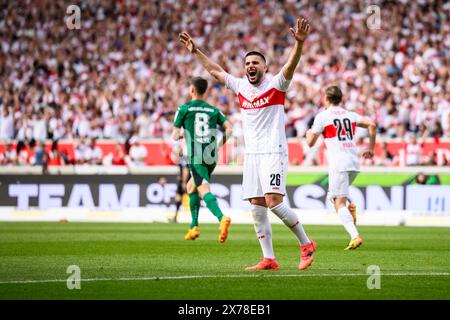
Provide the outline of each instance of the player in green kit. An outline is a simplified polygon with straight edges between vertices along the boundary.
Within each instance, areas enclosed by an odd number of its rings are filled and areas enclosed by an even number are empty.
[[[174,125],[172,136],[175,140],[179,140],[182,136],[181,128],[184,128],[184,134],[186,139],[191,177],[187,184],[187,190],[190,200],[190,207],[192,218],[192,222],[190,228],[185,236],[185,240],[195,240],[199,235],[198,218],[201,198],[203,199],[207,207],[218,219],[220,223],[219,232],[219,242],[222,243],[227,239],[229,226],[231,221],[230,217],[224,216],[218,205],[216,197],[212,194],[209,185],[212,173],[217,163],[217,151],[226,141],[231,136],[232,130],[232,126],[225,116],[220,110],[204,101],[204,95],[208,86],[208,81],[200,77],[196,77],[191,80],[190,89],[191,101],[180,106],[175,116]],[[222,127],[225,132],[221,141],[217,144],[217,126]]]

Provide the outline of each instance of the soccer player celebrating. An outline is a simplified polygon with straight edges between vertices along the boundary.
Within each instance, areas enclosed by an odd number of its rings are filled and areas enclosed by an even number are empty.
[[[329,165],[329,188],[328,197],[334,204],[336,210],[347,232],[349,233],[351,240],[345,250],[352,250],[357,248],[364,242],[356,227],[356,208],[351,202],[347,208],[349,188],[360,170],[359,159],[354,137],[356,126],[364,128],[368,128],[370,141],[369,149],[363,152],[362,156],[369,159],[373,157],[375,144],[377,127],[375,122],[369,118],[361,116],[354,112],[349,112],[340,106],[343,95],[339,87],[335,86],[329,86],[325,92],[325,110],[316,115],[312,128],[307,131],[306,136],[307,142],[309,146],[313,146],[321,134],[323,134],[327,149]]]
[[[226,142],[231,135],[232,131],[232,125],[221,111],[205,102],[204,95],[208,86],[207,80],[199,77],[194,77],[191,81],[190,89],[191,101],[179,107],[175,116],[174,125],[172,136],[176,141],[182,137],[181,128],[184,128],[186,143],[187,142],[189,162],[188,164],[191,175],[186,187],[190,200],[190,207],[192,218],[192,222],[190,228],[185,236],[185,240],[195,240],[199,235],[198,218],[201,198],[203,199],[208,209],[216,216],[220,223],[219,232],[219,243],[225,242],[228,236],[228,232],[231,219],[223,214],[218,205],[216,197],[211,193],[209,183],[217,161],[217,149]],[[217,145],[217,125],[222,126],[225,131],[221,142]]]
[[[288,151],[285,131],[284,110],[285,96],[297,65],[300,59],[304,42],[310,30],[310,25],[306,19],[298,19],[296,27],[290,29],[295,40],[295,43],[287,62],[279,73],[272,77],[266,77],[267,68],[265,56],[257,51],[248,52],[245,56],[244,66],[246,77],[239,79],[227,73],[223,68],[212,61],[197,47],[189,34],[185,32],[180,34],[180,40],[214,78],[231,90],[238,96],[241,109],[245,146],[245,152],[243,178],[243,198],[249,200],[251,204],[255,230],[261,246],[264,258],[254,266],[246,268],[246,270],[275,270],[280,269],[274,254],[272,242],[272,231],[267,212],[267,207],[283,221],[288,228],[294,233],[300,244],[301,257],[299,266],[300,270],[306,269],[313,261],[313,254],[317,247],[314,241],[310,240],[306,234],[295,212],[282,201],[286,191],[286,178],[288,162]]]

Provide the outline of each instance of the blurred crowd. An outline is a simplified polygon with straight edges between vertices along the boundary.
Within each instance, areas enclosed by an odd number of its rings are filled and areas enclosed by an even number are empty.
[[[96,139],[86,139],[78,141],[74,146],[73,153],[69,152],[67,147],[60,147],[57,140],[53,141],[49,149],[43,142],[38,143],[33,139],[27,144],[20,140],[14,147],[10,142],[5,145],[5,151],[0,154],[0,165],[29,165],[42,166],[45,172],[48,166],[75,165],[114,165],[134,167],[146,165],[148,155],[148,150],[139,140],[135,139],[130,140],[123,144],[117,141],[114,146],[113,150],[106,152],[98,145]]]
[[[442,0],[355,1],[315,0],[304,1],[232,0],[209,1],[183,0],[150,1],[124,0],[55,1],[47,0],[2,1],[0,8],[0,141],[37,141],[33,147],[38,147],[44,139],[115,139],[121,143],[134,139],[162,138],[169,143],[174,112],[188,97],[187,79],[192,76],[204,76],[211,80],[208,92],[208,102],[222,109],[233,123],[235,139],[243,139],[238,101],[231,92],[213,80],[178,41],[180,31],[188,31],[205,53],[235,76],[244,76],[243,57],[248,50],[259,50],[267,56],[270,74],[276,74],[286,61],[294,41],[289,29],[300,15],[308,18],[313,28],[304,46],[302,58],[287,95],[286,112],[286,130],[288,136],[302,138],[321,105],[322,91],[328,84],[337,83],[345,94],[345,107],[376,119],[381,137],[414,139],[450,137],[450,2]],[[67,6],[75,3],[81,8],[81,29],[70,30],[65,23]],[[365,11],[368,5],[378,5],[381,13],[380,29],[368,29],[367,21],[371,14]],[[365,130],[357,134],[364,138]]]

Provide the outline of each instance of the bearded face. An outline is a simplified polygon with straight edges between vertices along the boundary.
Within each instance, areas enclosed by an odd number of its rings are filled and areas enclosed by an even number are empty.
[[[266,64],[263,59],[259,56],[255,55],[251,55],[246,58],[245,63],[246,76],[247,76],[249,82],[254,85],[259,85],[262,81],[267,69]]]

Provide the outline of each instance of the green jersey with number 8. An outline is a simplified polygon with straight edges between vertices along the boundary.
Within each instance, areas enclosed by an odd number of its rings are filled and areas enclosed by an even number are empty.
[[[180,128],[184,128],[184,133],[187,145],[189,159],[193,165],[215,165],[217,160],[217,125],[222,126],[227,119],[225,115],[220,110],[204,101],[200,100],[194,100],[179,107],[175,116],[174,126]]]

